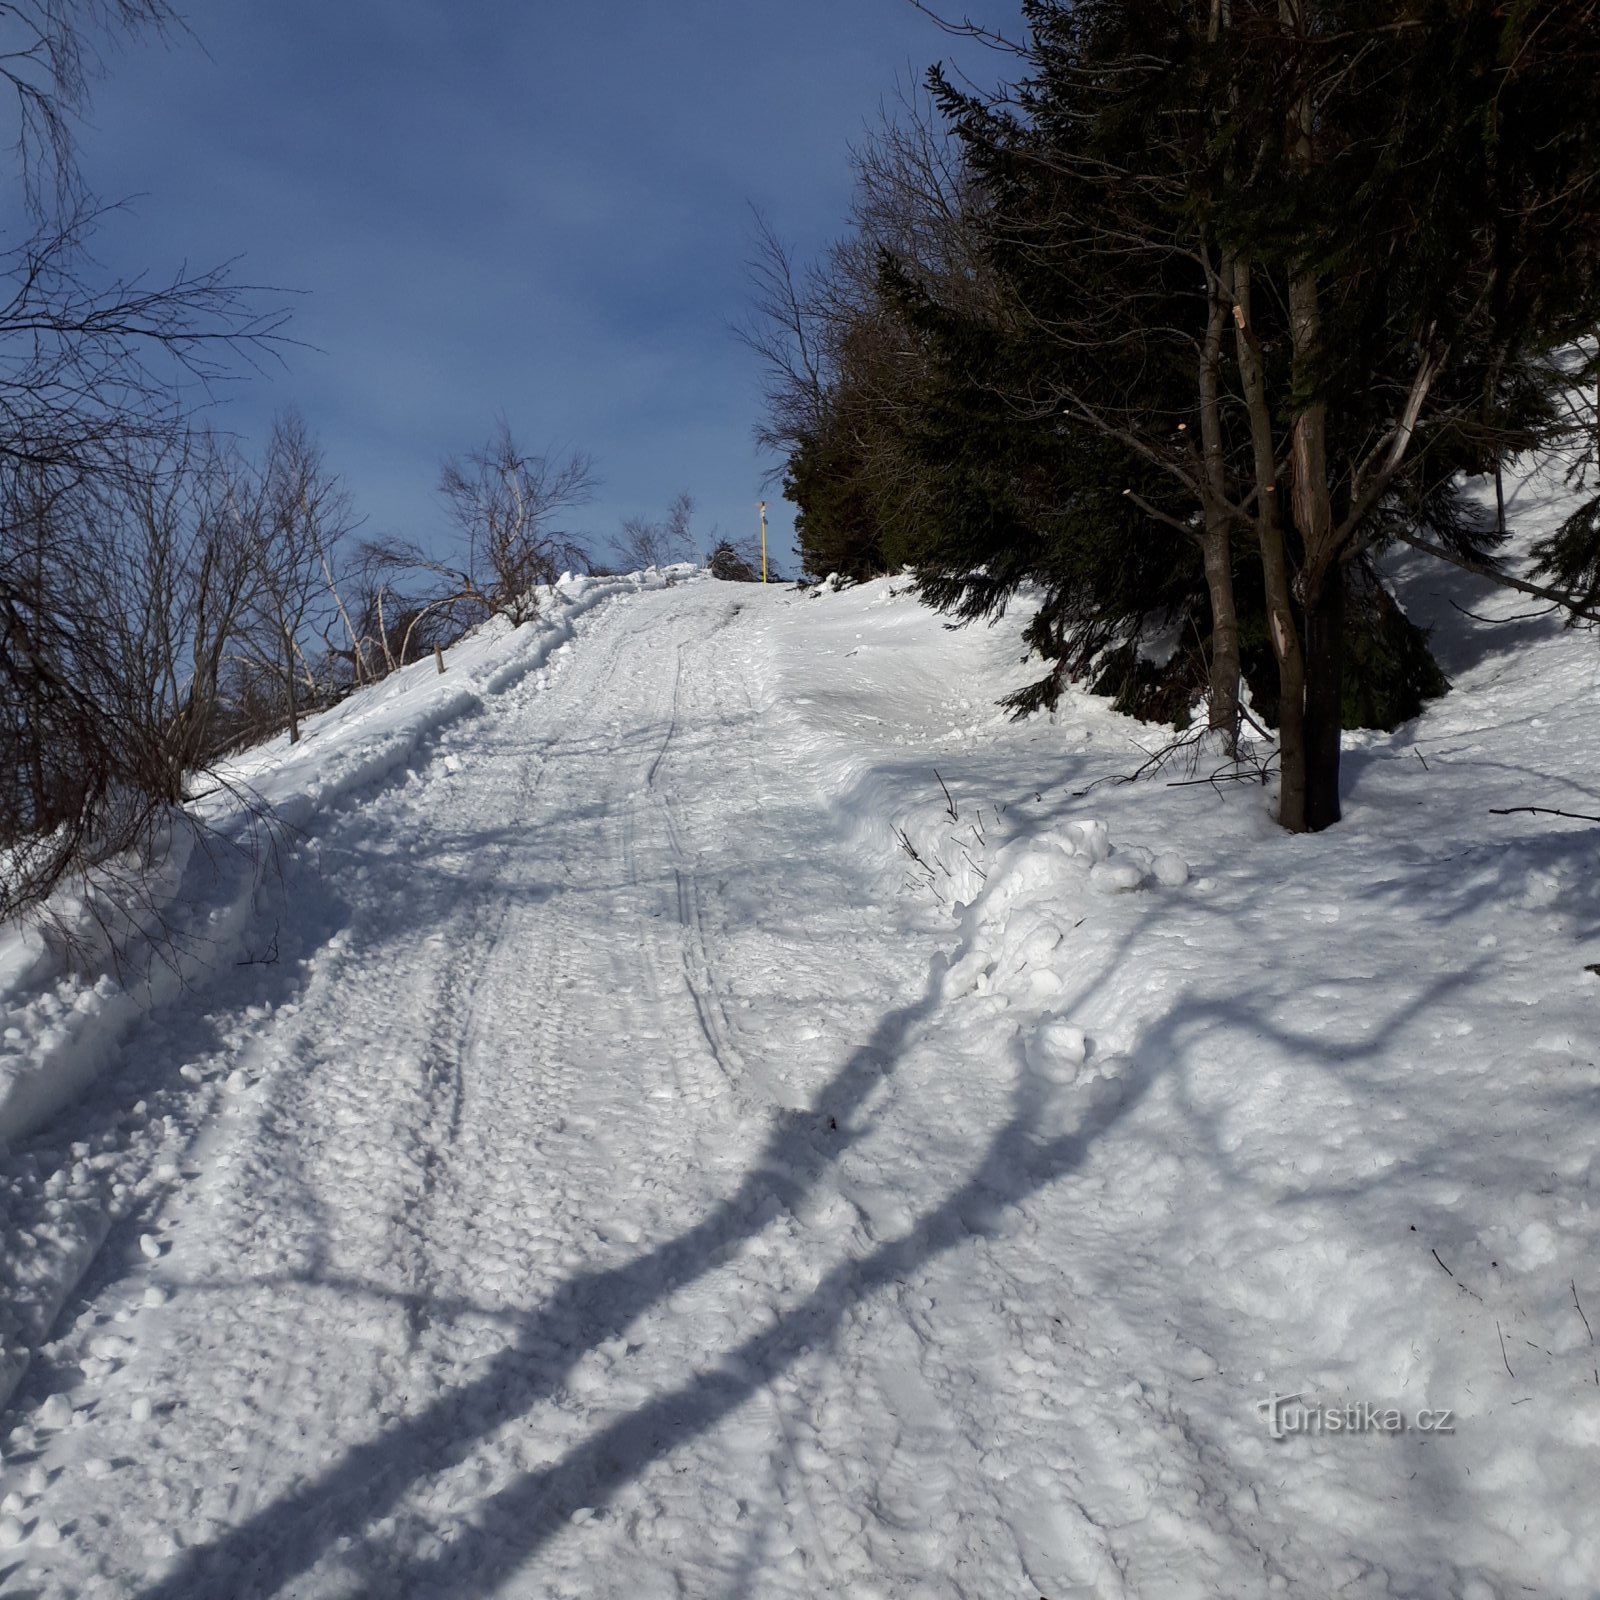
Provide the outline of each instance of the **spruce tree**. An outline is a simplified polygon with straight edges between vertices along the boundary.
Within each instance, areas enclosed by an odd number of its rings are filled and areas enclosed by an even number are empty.
[[[1240,535],[1251,534],[1278,684],[1282,768],[1280,819],[1289,829],[1322,828],[1338,819],[1339,731],[1347,712],[1347,594],[1371,584],[1370,553],[1395,537],[1482,562],[1497,536],[1469,516],[1458,477],[1549,440],[1563,428],[1561,347],[1600,323],[1600,191],[1591,93],[1596,56],[1595,6],[1471,0],[1026,0],[1028,75],[997,101],[936,85],[989,201],[984,218],[1013,323],[1038,343],[1040,357],[1014,369],[995,401],[1035,420],[1058,412],[1075,453],[1096,439],[1124,451],[1124,492],[1155,523],[1229,559],[1206,562],[1207,578],[1233,567]],[[1215,583],[1213,641],[1227,630]]]

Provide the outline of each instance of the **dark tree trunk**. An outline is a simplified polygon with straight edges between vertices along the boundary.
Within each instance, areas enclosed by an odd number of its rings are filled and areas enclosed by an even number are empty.
[[[286,669],[284,683],[287,707],[289,736],[290,745],[299,742],[300,734],[295,674],[296,665],[292,638],[286,641]]]
[[[1336,824],[1341,816],[1339,791],[1343,695],[1345,588],[1343,570],[1336,567],[1306,599],[1304,632],[1305,644],[1305,828],[1317,832]]]
[[[1232,259],[1223,260],[1219,276],[1213,277],[1207,330],[1199,373],[1200,414],[1204,470],[1203,502],[1205,530],[1200,540],[1212,617],[1209,726],[1223,734],[1229,753],[1236,753],[1240,718],[1241,648],[1232,570],[1231,523],[1225,506],[1227,486],[1224,443],[1219,395],[1221,352],[1230,309],[1234,269]]]
[[[1241,646],[1234,591],[1229,531],[1225,526],[1219,531],[1209,530],[1201,545],[1212,615],[1209,727],[1224,734],[1230,753],[1236,748],[1240,722],[1239,689],[1241,674]]]
[[[1304,660],[1292,610],[1290,576],[1278,500],[1275,446],[1261,349],[1251,324],[1251,267],[1244,257],[1233,262],[1234,313],[1238,364],[1251,428],[1257,510],[1256,521],[1261,557],[1269,634],[1279,666],[1280,703],[1279,718],[1280,775],[1279,822],[1288,832],[1306,831],[1306,766],[1304,715]]]

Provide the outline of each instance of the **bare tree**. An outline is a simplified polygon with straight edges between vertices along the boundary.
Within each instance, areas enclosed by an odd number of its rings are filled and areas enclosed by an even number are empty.
[[[237,647],[239,655],[275,687],[291,743],[299,741],[301,711],[325,698],[326,687],[308,650],[316,636],[325,637],[343,616],[350,631],[358,682],[364,660],[361,642],[345,614],[333,570],[335,551],[354,526],[349,500],[298,413],[286,412],[275,419],[262,465],[255,470],[236,457],[217,462],[223,484],[221,514],[230,520],[247,555],[252,579],[248,611]]]
[[[197,452],[184,416],[190,396],[276,348],[283,312],[256,309],[255,291],[230,281],[226,269],[107,279],[85,248],[103,212],[86,193],[77,164],[74,131],[107,43],[136,34],[181,26],[166,0],[16,0],[0,7],[0,99],[10,89],[17,112],[17,170],[33,231],[0,256],[0,918],[37,904],[63,876],[153,839],[163,809],[182,798],[187,776],[214,754],[224,650],[234,635],[248,585],[238,549],[203,513]]]
[[[555,457],[529,455],[522,451],[502,418],[485,447],[466,456],[449,458],[442,469],[440,487],[463,540],[467,566],[457,574],[461,595],[518,626],[538,614],[537,586],[554,582],[565,569],[587,565],[587,554],[571,533],[554,525],[556,518],[590,500],[597,481],[592,460],[578,451]]]
[[[657,522],[636,516],[624,519],[617,549],[624,570],[639,570],[698,560],[699,552],[691,528],[694,503],[688,491],[681,491],[671,503],[663,520]]]
[[[205,512],[202,443],[182,437],[153,444],[135,441],[85,474],[0,463],[0,523],[7,533],[0,559],[0,800],[0,915],[11,915],[43,898],[64,874],[152,845],[164,810],[185,800],[188,780],[214,758],[224,737],[220,709],[225,652],[236,636],[253,581],[245,551]]]
[[[83,199],[73,124],[87,108],[91,80],[101,72],[101,45],[147,32],[163,35],[184,25],[167,0],[11,0],[0,9],[0,83],[14,95],[17,124],[16,155],[29,207],[40,216],[62,205],[73,210]]]
[[[210,473],[215,447],[205,436],[184,435],[146,447],[131,446],[123,473],[88,480],[85,543],[98,554],[78,607],[98,620],[115,675],[99,687],[98,700],[113,708],[136,760],[139,787],[163,804],[181,804],[192,776],[208,767],[225,742],[223,684],[228,656],[242,632],[256,582],[250,551],[216,510]]]
[[[851,153],[856,179],[849,230],[810,268],[798,269],[784,243],[758,211],[748,269],[753,291],[752,315],[734,331],[757,357],[764,377],[764,406],[756,443],[786,460],[792,498],[811,499],[823,484],[827,515],[802,513],[798,530],[807,568],[863,576],[896,564],[888,549],[890,523],[915,525],[937,488],[904,448],[930,374],[926,351],[885,303],[880,272],[889,257],[930,297],[984,319],[1001,314],[979,224],[985,203],[926,92],[909,91]]]

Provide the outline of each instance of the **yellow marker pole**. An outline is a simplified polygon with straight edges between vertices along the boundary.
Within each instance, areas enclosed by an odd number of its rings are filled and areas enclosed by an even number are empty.
[[[765,585],[768,581],[767,536],[766,502],[759,502],[761,522],[762,544],[762,580]]]

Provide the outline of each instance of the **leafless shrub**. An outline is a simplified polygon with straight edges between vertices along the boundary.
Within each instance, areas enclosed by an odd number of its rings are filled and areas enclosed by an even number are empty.
[[[309,653],[315,637],[327,639],[342,622],[349,638],[349,661],[358,683],[369,678],[363,641],[349,620],[333,570],[338,547],[354,526],[349,500],[299,415],[289,412],[275,419],[262,464],[253,467],[233,451],[220,451],[213,465],[214,517],[228,529],[242,551],[250,576],[247,604],[235,648],[237,656],[263,680],[273,681],[291,743],[298,741],[303,711],[327,702],[334,692],[324,664]]]
[[[746,582],[762,582],[759,550],[752,551],[747,545],[742,547],[723,539],[708,556],[707,566],[712,576],[723,581]]]
[[[4,823],[0,825],[0,916],[12,916],[47,895],[65,876],[121,857],[149,862],[167,810],[184,800],[186,780],[215,754],[223,657],[247,596],[248,576],[238,551],[218,540],[196,505],[192,441],[181,437],[160,444],[128,443],[89,473],[0,468],[0,776]]]
[[[694,502],[687,491],[681,491],[673,500],[661,522],[633,516],[624,520],[617,548],[622,570],[629,571],[695,561],[699,554],[691,529]]]
[[[555,519],[590,499],[597,482],[592,460],[578,452],[549,458],[523,453],[503,419],[484,448],[443,464],[440,487],[462,538],[467,566],[457,574],[460,596],[519,626],[537,614],[537,586],[554,582],[564,570],[587,565],[587,555],[572,533],[554,526]]]
[[[381,677],[454,642],[463,629],[456,598],[449,589],[420,590],[415,583],[416,554],[379,543],[364,545],[353,591],[356,634],[362,642],[369,670]]]

